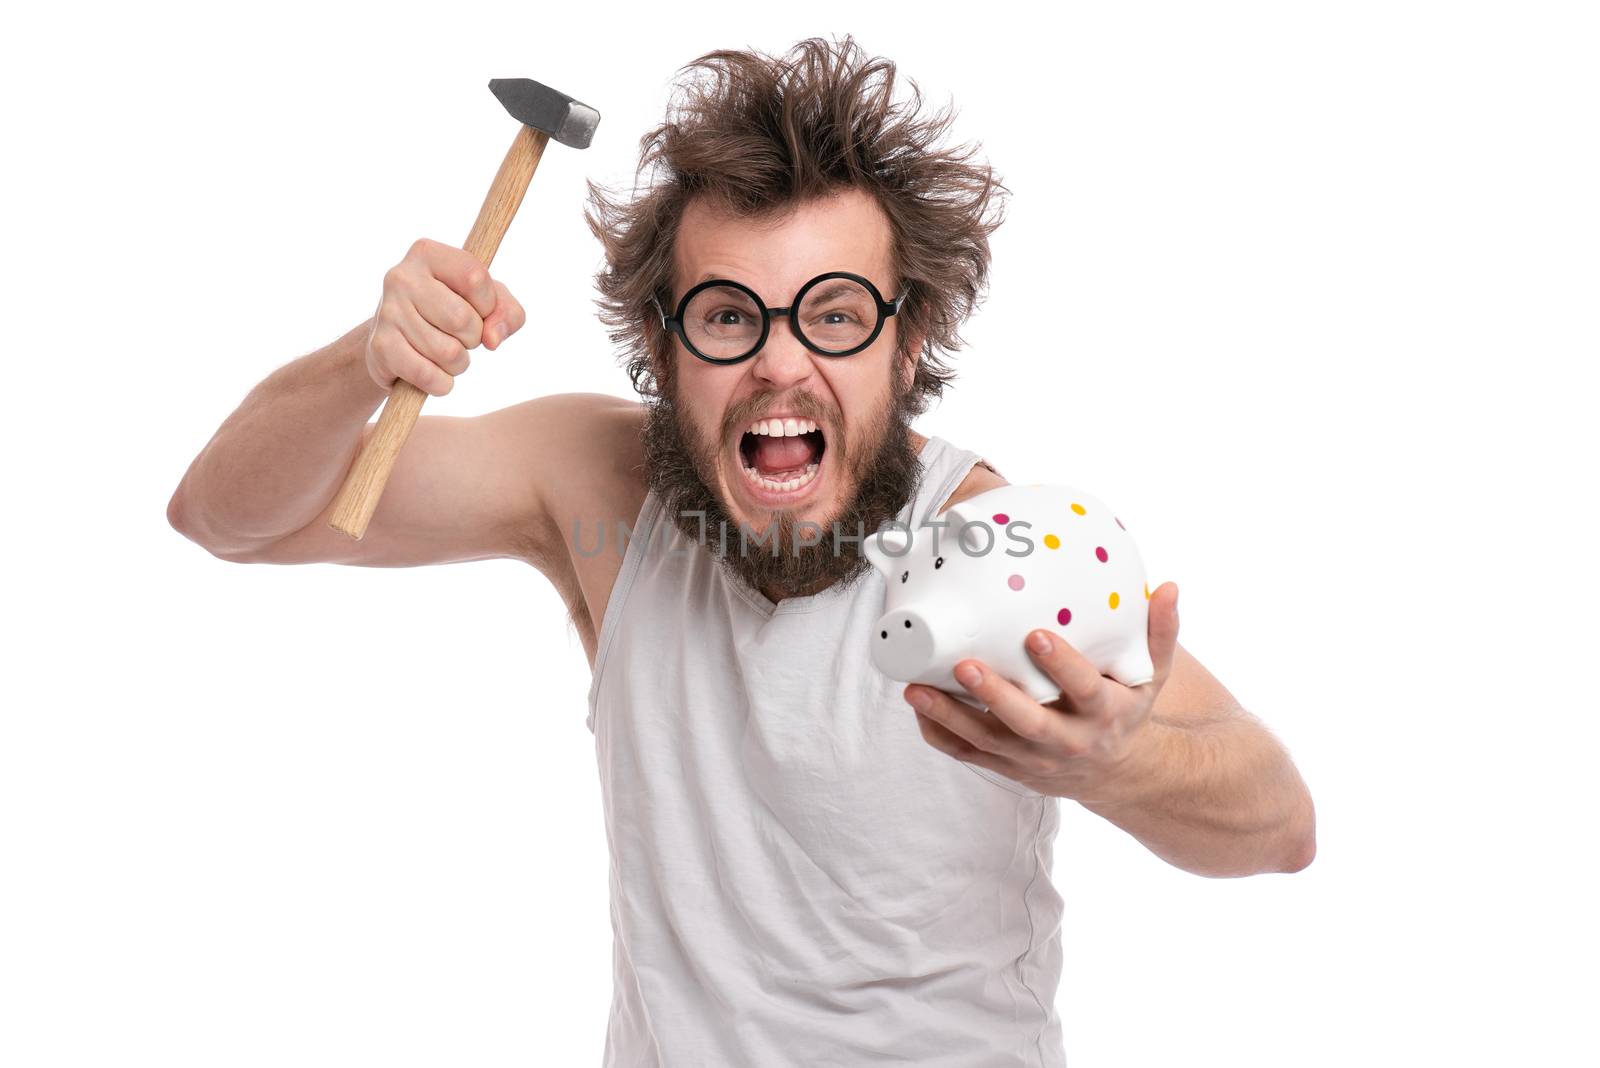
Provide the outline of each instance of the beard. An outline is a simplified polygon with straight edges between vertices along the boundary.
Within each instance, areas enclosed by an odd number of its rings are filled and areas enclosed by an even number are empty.
[[[885,521],[895,518],[915,492],[921,472],[918,454],[909,437],[909,423],[915,412],[911,390],[893,382],[887,403],[863,431],[845,434],[841,422],[811,394],[794,395],[787,407],[814,418],[826,431],[824,458],[830,478],[846,479],[858,472],[853,492],[837,513],[814,521],[820,533],[789,510],[773,509],[765,531],[757,531],[736,521],[713,488],[729,434],[771,405],[769,395],[756,396],[729,412],[718,440],[709,443],[683,414],[677,402],[675,383],[648,402],[643,442],[647,480],[680,531],[691,541],[701,542],[738,579],[758,592],[774,589],[786,597],[807,594],[838,584],[849,587],[872,568],[860,551],[859,536],[870,535]],[[737,469],[729,474],[729,480],[745,477]]]

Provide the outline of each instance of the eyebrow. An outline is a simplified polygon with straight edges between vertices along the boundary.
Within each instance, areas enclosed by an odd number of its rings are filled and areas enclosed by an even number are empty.
[[[825,301],[840,293],[855,291],[860,292],[860,288],[853,283],[846,280],[836,280],[830,285],[826,284],[813,292],[814,299]]]
[[[841,279],[834,280],[834,285],[824,285],[820,291],[814,291],[813,295],[817,299],[828,299],[836,293],[849,287],[851,283]],[[695,282],[691,283],[689,288],[714,279],[722,279],[726,277],[722,274],[717,272],[704,272]],[[792,298],[794,293],[788,294]]]

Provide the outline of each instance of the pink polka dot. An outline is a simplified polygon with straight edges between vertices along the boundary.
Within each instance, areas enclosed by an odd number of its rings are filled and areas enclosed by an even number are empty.
[[[1071,611],[1067,608],[1061,608],[1057,614],[1057,621],[1059,625],[1065,625],[1069,623],[1071,619]]]
[[[1008,579],[1008,586],[1013,590],[1021,590],[1024,586],[1024,578],[1019,574],[1013,574]]]
[[[1097,547],[1095,551],[1096,557],[1101,562],[1106,562],[1108,558],[1107,550],[1103,547]]]
[[[994,522],[1001,525],[1005,525],[1009,523],[1009,516],[1005,513],[997,513],[992,517]]]

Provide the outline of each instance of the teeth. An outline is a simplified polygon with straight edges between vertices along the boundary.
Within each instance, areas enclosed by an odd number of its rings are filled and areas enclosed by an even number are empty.
[[[745,477],[754,485],[770,491],[784,492],[798,489],[808,484],[815,476],[819,466],[816,462],[808,463],[800,476],[781,482],[763,477],[752,468],[743,468]]]
[[[792,436],[818,431],[817,423],[806,419],[784,418],[782,419],[760,420],[753,423],[747,428],[747,432],[752,434],[777,437]]]

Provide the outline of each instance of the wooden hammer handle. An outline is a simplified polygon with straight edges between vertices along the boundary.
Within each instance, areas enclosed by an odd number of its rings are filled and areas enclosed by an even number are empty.
[[[395,380],[373,432],[351,468],[335,500],[329,526],[357,540],[363,537],[401,450],[414,427],[427,393],[403,379]],[[490,265],[527,189],[548,140],[548,135],[523,124],[502,162],[463,248],[486,266]]]

